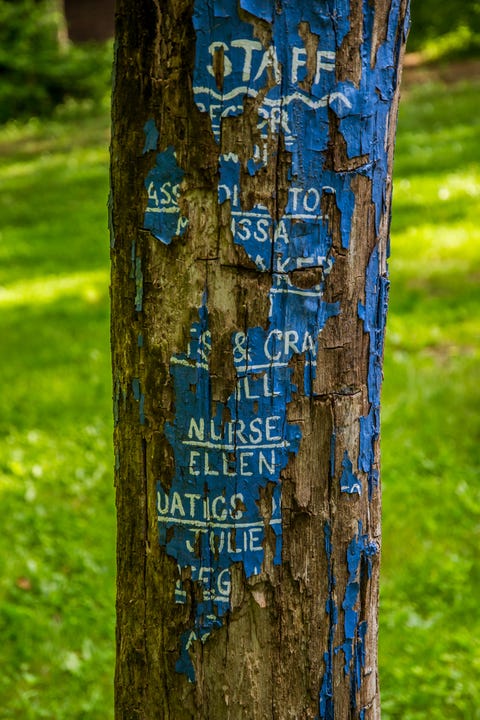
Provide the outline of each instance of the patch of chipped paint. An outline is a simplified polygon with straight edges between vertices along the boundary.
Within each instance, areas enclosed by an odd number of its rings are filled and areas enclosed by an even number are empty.
[[[141,388],[141,384],[139,378],[132,378],[132,388],[135,401],[139,403],[139,420],[141,425],[145,425],[145,417],[144,410],[145,396]]]
[[[287,421],[287,406],[291,399],[291,372],[287,359],[292,354],[280,352],[278,364],[262,354],[250,359],[245,351],[252,341],[242,333],[236,333],[232,340],[237,375],[236,386],[226,404],[212,402],[209,369],[211,344],[206,302],[199,310],[199,321],[192,325],[188,351],[172,357],[170,367],[175,389],[175,420],[165,426],[165,434],[174,451],[175,473],[169,493],[158,483],[157,504],[160,543],[177,562],[180,570],[186,568],[190,571],[189,585],[195,586],[195,624],[181,637],[181,654],[176,669],[194,680],[193,666],[188,651],[194,639],[204,642],[214,629],[221,626],[223,617],[230,608],[230,569],[233,563],[242,563],[246,578],[260,574],[265,556],[265,544],[270,545],[274,564],[280,564],[282,542],[280,473],[286,467],[290,454],[298,451],[301,434],[299,427]],[[175,600],[180,603],[190,602],[187,587],[178,580]],[[253,328],[253,336],[263,333],[262,345],[270,348],[268,330]],[[262,493],[269,498],[266,508],[261,500]]]
[[[336,440],[336,434],[337,433],[333,432],[330,439],[330,476],[332,481],[335,476],[335,462]]]
[[[135,279],[136,261],[136,242],[134,239],[131,244],[131,251],[130,255],[131,261],[130,276],[129,274],[130,279]]]
[[[264,557],[264,539],[274,540],[274,562],[280,562],[281,538],[280,472],[287,465],[289,452],[297,452],[301,431],[286,422],[286,408],[295,389],[289,365],[295,355],[304,358],[304,394],[312,397],[319,335],[328,319],[341,311],[338,303],[326,303],[323,298],[325,279],[333,265],[333,238],[323,209],[328,198],[333,199],[338,211],[342,247],[348,248],[355,205],[352,180],[359,175],[370,179],[377,226],[385,208],[387,153],[385,138],[396,79],[390,68],[396,65],[400,39],[394,31],[401,0],[392,0],[386,39],[371,65],[374,9],[368,0],[363,0],[364,38],[361,48],[362,71],[360,85],[335,79],[336,54],[349,30],[350,0],[327,0],[323,4],[298,1],[241,0],[241,9],[271,24],[271,44],[265,48],[255,36],[253,24],[239,15],[237,0],[195,0],[193,18],[196,42],[193,93],[198,110],[209,115],[213,136],[220,147],[222,120],[243,115],[248,97],[254,101],[259,142],[250,158],[240,157],[223,146],[219,161],[218,203],[229,203],[232,240],[243,248],[259,270],[272,274],[268,327],[254,327],[234,334],[232,341],[237,386],[225,405],[211,403],[208,359],[211,348],[206,303],[200,309],[200,321],[192,326],[189,352],[171,357],[175,391],[175,421],[165,428],[175,456],[175,476],[168,494],[158,485],[159,540],[181,568],[190,568],[190,584],[177,583],[177,602],[188,603],[192,585],[202,600],[194,607],[194,625],[182,637],[177,670],[195,679],[189,649],[195,641],[205,642],[230,607],[230,565],[241,561],[247,578],[259,573]],[[253,176],[269,162],[277,162],[271,137],[279,137],[290,158],[289,185],[285,210],[276,218],[260,202],[246,210],[242,204],[241,174]],[[168,215],[182,222],[177,195],[167,187],[170,211],[162,209],[161,198],[172,172],[162,172],[173,160],[164,156],[171,148],[157,156],[158,179],[146,178],[151,214],[157,216],[156,236],[168,245],[174,233],[172,221],[166,230]],[[344,654],[361,666],[365,628],[355,616],[357,566],[349,556],[349,581],[344,602],[346,618]],[[337,611],[333,598],[330,531],[325,530],[325,547],[328,561],[330,633],[320,703],[321,718],[334,717],[331,671]],[[332,113],[344,138],[348,158],[358,158],[356,169],[335,171],[327,163]],[[361,419],[359,470],[368,465],[369,497],[376,477],[369,442],[377,430],[373,403],[370,417]],[[299,31],[302,22],[320,39],[309,87],[306,91],[307,49]],[[306,268],[319,270],[319,279],[312,288],[297,287],[291,273]],[[264,518],[257,503],[268,486],[271,492],[271,509]],[[342,467],[353,492],[353,467],[348,456]],[[362,546],[361,523],[357,540],[361,558],[368,560],[370,546]],[[367,292],[364,322],[370,323],[370,300]],[[173,172],[183,173],[174,162]]]
[[[114,386],[113,407],[114,422],[114,426],[118,425],[120,413],[120,400],[121,390],[119,381],[117,379]]]
[[[348,450],[345,450],[342,462],[342,467],[343,469],[340,480],[340,485],[341,491],[350,494],[356,494],[361,495],[362,488],[361,487],[361,483],[358,477],[353,472],[353,466],[348,454]]]
[[[334,720],[333,666],[335,629],[338,621],[338,611],[334,596],[334,591],[336,582],[333,570],[332,552],[331,531],[330,525],[327,521],[324,525],[324,544],[327,562],[328,592],[325,609],[328,619],[329,624],[328,643],[328,650],[324,655],[325,670],[319,697],[319,715],[322,720]]]
[[[143,129],[145,136],[145,142],[143,150],[143,154],[156,150],[159,136],[159,132],[156,126],[154,119],[149,119],[145,124]]]
[[[174,237],[182,236],[185,232],[188,225],[188,219],[182,215],[178,202],[180,191],[179,187],[184,177],[184,171],[178,166],[173,146],[169,146],[166,150],[157,154],[155,167],[149,172],[145,181],[148,197],[144,218],[144,228],[150,231],[152,235],[166,245],[170,245]]]
[[[359,419],[360,429],[360,448],[358,462],[359,469],[367,474],[370,500],[379,478],[378,470],[374,467],[375,459],[375,448],[380,432],[380,395],[383,376],[382,371],[382,361],[386,318],[387,314],[389,281],[387,277],[381,275],[379,251],[377,246],[372,253],[366,271],[365,304],[358,303],[358,316],[363,320],[365,332],[369,334],[369,362],[367,384],[368,382],[368,400],[370,404],[369,414]]]
[[[140,313],[143,309],[143,275],[141,258],[137,256],[135,259],[135,286],[136,290],[135,295],[135,310]]]
[[[348,579],[342,604],[344,615],[344,634],[345,640],[342,646],[336,649],[337,653],[340,649],[343,651],[345,660],[344,671],[346,675],[350,675],[351,681],[351,691],[352,707],[356,707],[356,695],[361,685],[362,671],[365,665],[365,638],[368,627],[366,621],[359,622],[359,613],[356,608],[359,597],[361,584],[365,577],[370,580],[372,568],[372,557],[378,554],[379,549],[377,543],[369,539],[368,534],[362,534],[362,522],[358,520],[358,531],[349,544],[347,554]]]
[[[269,136],[282,134],[286,151],[291,153],[291,195],[284,222],[290,218],[307,224],[306,233],[322,233],[324,242],[328,242],[328,234],[319,209],[324,195],[333,191],[340,214],[342,245],[348,247],[355,201],[350,180],[359,173],[372,181],[372,199],[375,205],[377,228],[385,206],[388,155],[385,140],[392,101],[397,81],[395,70],[402,36],[396,33],[401,0],[393,0],[388,22],[386,39],[375,55],[376,63],[371,66],[374,10],[368,0],[363,3],[364,25],[364,41],[361,46],[362,72],[359,86],[347,81],[337,82],[335,71],[336,53],[349,29],[350,0],[331,0],[322,5],[286,0],[280,8],[272,2],[243,2],[242,7],[261,19],[272,18],[272,43],[266,48],[255,37],[252,23],[238,18],[236,0],[196,1],[193,20],[197,38],[194,77],[194,97],[199,110],[209,114],[215,139],[220,142],[222,119],[243,114],[247,97],[255,99],[258,113],[257,126],[266,154]],[[337,117],[349,157],[362,160],[356,170],[336,172],[326,167],[326,153],[330,139],[329,114],[332,110]],[[264,212],[254,208],[247,212],[236,206],[231,217],[236,226],[249,227],[253,238],[257,235],[256,243],[266,243],[267,219]],[[307,51],[299,31],[301,22],[308,23],[311,32],[320,38],[311,86],[308,92],[303,82],[307,75]],[[229,178],[230,170],[220,163],[220,186],[229,188],[233,197],[235,186]],[[249,253],[254,260],[258,255],[263,259],[259,269],[270,269],[272,253],[265,251]],[[246,159],[245,167],[251,174],[258,166],[258,157]],[[298,197],[297,192],[307,198],[306,207],[292,207]],[[220,56],[221,90],[218,85],[218,67],[213,65]],[[275,233],[271,233],[270,244],[277,250]],[[246,234],[239,229],[240,239]]]

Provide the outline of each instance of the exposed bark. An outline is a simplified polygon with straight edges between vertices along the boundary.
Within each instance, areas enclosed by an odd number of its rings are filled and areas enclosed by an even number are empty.
[[[308,3],[259,3],[258,18],[252,2],[224,2],[219,16],[208,0],[119,0],[116,21],[116,76],[113,103],[111,236],[112,240],[112,335],[118,535],[116,717],[120,720],[200,720],[375,719],[380,718],[376,647],[380,537],[379,442],[379,393],[387,285],[386,261],[390,211],[390,181],[400,72],[407,20],[407,0],[317,2],[318,18]],[[203,47],[211,61],[211,91],[227,98],[236,67],[232,39],[248,36],[250,44],[243,55],[244,92],[239,106],[216,123],[224,105],[206,107],[199,82]],[[318,104],[313,124],[297,100],[269,100],[288,75],[304,97]],[[191,514],[212,534],[208,575],[197,576],[206,563],[203,531],[191,536],[191,566],[182,532]],[[275,43],[279,53],[292,51],[291,40],[279,30],[288,14],[297,19],[296,61],[275,62],[268,49]],[[222,39],[197,25],[208,5],[212,24],[233,22],[238,34]],[[213,433],[232,431],[209,456],[200,424],[215,417]],[[281,429],[292,450],[257,456],[251,449],[261,437],[272,448]],[[243,371],[238,357],[248,344],[252,357],[269,357],[270,367],[252,371],[247,354]],[[241,529],[238,521],[256,509],[262,529]],[[245,227],[259,217],[257,246],[245,241]],[[279,107],[278,123],[261,124],[267,108]],[[258,77],[246,77],[248,48],[254,55]],[[306,239],[292,252],[293,235],[303,221]],[[196,423],[181,434],[181,421],[191,413]],[[227,540],[219,528],[227,517],[233,527]],[[301,318],[292,318],[293,298],[299,297]],[[308,233],[315,230],[318,246],[313,255]],[[238,488],[251,481],[253,500]],[[212,489],[224,473],[225,483],[219,495]],[[220,578],[228,578],[229,591],[217,589]],[[204,415],[194,414],[205,392]],[[306,138],[305,131],[318,125],[318,135]],[[327,82],[326,102],[317,88]]]

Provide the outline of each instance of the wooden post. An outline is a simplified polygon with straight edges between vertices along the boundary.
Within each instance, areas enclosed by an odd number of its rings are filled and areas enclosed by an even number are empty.
[[[400,70],[408,20],[408,0],[145,0],[118,1],[112,151],[112,335],[118,534],[117,720],[200,720],[375,719],[380,717],[377,666],[377,618],[380,541],[379,421],[383,344],[388,288],[387,265],[392,163]]]

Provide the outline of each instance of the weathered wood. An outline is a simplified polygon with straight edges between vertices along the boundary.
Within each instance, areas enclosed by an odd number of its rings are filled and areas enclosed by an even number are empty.
[[[380,542],[379,399],[386,304],[390,185],[400,69],[408,19],[408,0],[335,0],[315,2],[208,0],[119,0],[117,10],[111,166],[112,341],[118,533],[116,719],[200,720],[375,719],[380,717],[376,646]]]

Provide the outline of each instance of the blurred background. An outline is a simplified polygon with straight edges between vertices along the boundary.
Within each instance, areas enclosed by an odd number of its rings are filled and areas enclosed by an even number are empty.
[[[107,224],[109,105],[114,0],[0,0],[0,510],[0,719],[109,720],[113,715],[115,521],[112,479],[112,427],[108,305],[109,247]],[[413,0],[411,33],[403,83],[395,167],[391,270],[391,298],[386,345],[382,435],[384,524],[380,648],[383,720],[474,720],[480,717],[480,534],[479,432],[480,126],[480,0]]]

